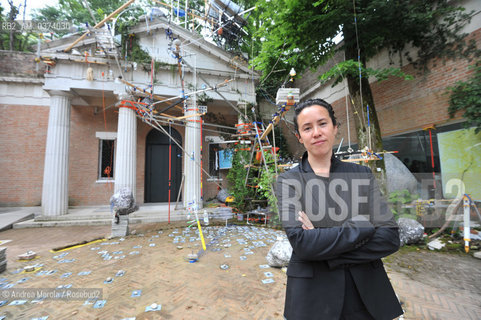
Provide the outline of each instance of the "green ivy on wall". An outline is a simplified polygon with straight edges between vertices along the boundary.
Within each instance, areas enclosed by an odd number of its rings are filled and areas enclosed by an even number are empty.
[[[462,116],[466,119],[465,126],[467,128],[474,126],[475,128],[475,133],[481,132],[481,60],[478,60],[475,64],[470,67],[473,71],[472,76],[466,81],[457,81],[453,87],[449,87],[448,89],[451,94],[449,103],[448,112],[451,118],[454,117],[457,112],[464,112]]]

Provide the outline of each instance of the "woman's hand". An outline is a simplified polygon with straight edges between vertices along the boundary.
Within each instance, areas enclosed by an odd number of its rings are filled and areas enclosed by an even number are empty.
[[[298,214],[299,215],[298,220],[299,221],[302,223],[302,228],[305,230],[315,229],[312,223],[307,216],[305,212],[301,211],[299,211]]]

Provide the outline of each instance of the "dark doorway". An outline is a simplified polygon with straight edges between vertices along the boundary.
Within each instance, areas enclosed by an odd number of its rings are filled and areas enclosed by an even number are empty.
[[[145,187],[145,202],[168,202],[169,188],[169,148],[171,148],[171,202],[175,202],[177,198],[181,182],[182,172],[182,150],[172,140],[169,147],[169,137],[156,129],[152,129],[147,136],[146,143]],[[181,136],[175,129],[171,128],[171,136],[182,146],[182,140]],[[169,127],[163,127],[168,133]]]

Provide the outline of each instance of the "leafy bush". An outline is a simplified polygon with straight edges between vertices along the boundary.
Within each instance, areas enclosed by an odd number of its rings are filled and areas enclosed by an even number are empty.
[[[254,189],[245,185],[247,170],[244,166],[248,164],[249,154],[246,150],[239,150],[234,152],[232,163],[232,167],[229,171],[227,175],[227,179],[230,184],[229,192],[234,198],[233,206],[241,212],[248,211],[250,203],[249,200],[253,198],[255,194]]]
[[[403,217],[411,218],[416,219],[416,208],[407,208],[402,206],[410,203],[419,198],[419,196],[415,194],[412,194],[406,189],[400,190],[389,193],[388,202],[396,219]]]

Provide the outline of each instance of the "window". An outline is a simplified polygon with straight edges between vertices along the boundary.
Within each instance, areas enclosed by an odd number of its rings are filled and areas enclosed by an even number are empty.
[[[114,177],[114,166],[115,144],[115,140],[110,140],[101,139],[99,142],[99,165],[98,180],[112,180]]]
[[[96,136],[99,140],[99,145],[98,176],[97,181],[110,181],[114,179],[115,148],[115,140],[117,136],[117,132],[97,132]]]
[[[219,176],[219,165],[218,152],[220,148],[219,144],[215,143],[210,143],[209,146],[209,173],[212,178],[218,178]]]

